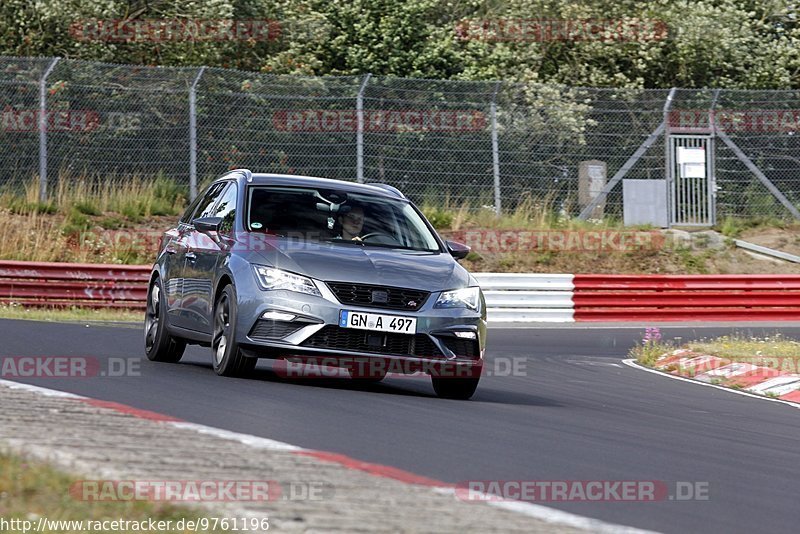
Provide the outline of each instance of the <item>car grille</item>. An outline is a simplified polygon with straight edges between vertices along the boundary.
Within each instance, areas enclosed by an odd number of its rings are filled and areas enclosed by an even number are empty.
[[[344,328],[332,325],[328,325],[304,341],[301,345],[307,347],[381,354],[439,358],[444,356],[427,334],[420,334],[413,335],[375,332]],[[382,341],[380,345],[368,343],[370,339],[378,339]]]
[[[418,311],[431,293],[425,291],[403,288],[336,282],[328,282],[328,285],[341,303],[352,304],[365,307],[372,307],[408,311]]]
[[[451,350],[458,358],[477,359],[479,356],[478,342],[474,340],[443,336],[439,338],[449,350]]]
[[[256,322],[248,336],[255,341],[268,341],[283,338],[295,332],[308,324],[300,324],[292,322],[268,320],[261,320]]]

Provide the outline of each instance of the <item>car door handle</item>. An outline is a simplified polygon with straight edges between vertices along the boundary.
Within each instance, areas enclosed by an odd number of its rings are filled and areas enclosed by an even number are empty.
[[[196,261],[197,257],[195,253],[190,251],[186,253],[185,257],[188,261],[192,262]]]

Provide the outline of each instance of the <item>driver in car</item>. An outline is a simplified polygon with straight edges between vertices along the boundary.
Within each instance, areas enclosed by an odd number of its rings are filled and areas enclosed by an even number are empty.
[[[340,233],[337,237],[347,240],[361,241],[360,234],[363,228],[364,220],[364,210],[359,206],[353,206],[349,212],[338,217],[338,221],[340,228]]]

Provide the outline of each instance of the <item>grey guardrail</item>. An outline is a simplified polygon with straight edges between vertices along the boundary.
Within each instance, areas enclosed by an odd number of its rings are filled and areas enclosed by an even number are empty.
[[[574,322],[573,285],[574,274],[529,274],[507,273],[474,273],[485,295],[487,306],[487,317],[489,322]]]
[[[796,263],[800,263],[800,257],[792,254],[776,250],[766,247],[758,245],[741,240],[735,239],[734,242],[737,247],[764,255],[769,256]]]

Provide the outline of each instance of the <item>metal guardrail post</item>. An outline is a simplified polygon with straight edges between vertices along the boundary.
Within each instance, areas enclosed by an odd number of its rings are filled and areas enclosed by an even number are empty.
[[[189,143],[190,147],[189,160],[190,201],[195,199],[198,193],[197,188],[197,146],[196,123],[196,87],[206,68],[202,65],[190,88],[189,97]]]
[[[38,122],[39,134],[39,199],[43,204],[47,199],[47,186],[48,182],[47,173],[47,100],[46,81],[52,71],[61,58],[55,58],[51,63],[41,78],[39,84],[39,118]]]
[[[499,145],[497,126],[497,109],[496,100],[497,94],[500,88],[501,82],[498,82],[493,93],[490,107],[491,119],[491,128],[493,171],[494,188],[495,210],[497,216],[501,215],[501,199],[500,176]]]
[[[372,75],[371,73],[367,73],[364,78],[359,89],[356,101],[357,123],[356,154],[356,171],[358,183],[364,183],[364,123],[363,100],[363,95],[367,85]]]

